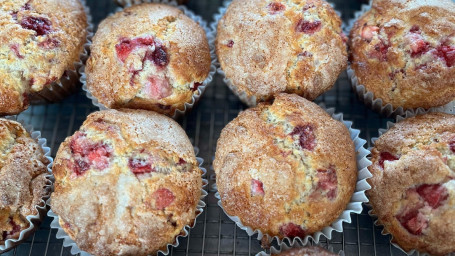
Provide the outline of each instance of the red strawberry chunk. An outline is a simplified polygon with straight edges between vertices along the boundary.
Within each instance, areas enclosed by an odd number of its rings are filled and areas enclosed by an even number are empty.
[[[411,57],[416,57],[428,51],[430,47],[429,48],[429,43],[424,41],[423,37],[419,34],[415,33],[410,33],[407,37],[408,43],[410,44],[411,52]]]
[[[78,131],[74,134],[72,139],[70,143],[70,148],[72,153],[75,154],[80,154],[84,155],[87,154],[87,150],[89,146],[88,144],[88,140],[86,138],[86,134]]]
[[[24,56],[20,54],[19,50],[19,46],[18,44],[14,44],[10,46],[10,48],[19,59],[23,59],[24,57]]]
[[[146,84],[144,89],[147,96],[151,98],[152,99],[157,99],[157,100],[170,96],[172,93],[172,88],[167,80],[168,79],[157,77],[159,76],[151,76]]]
[[[169,206],[175,199],[175,197],[173,193],[169,190],[165,188],[161,188],[159,189],[153,193],[153,197],[155,198],[155,208],[159,210],[162,210]]]
[[[128,164],[131,170],[135,175],[142,174],[146,173],[155,172],[155,171],[151,164],[148,160],[137,158],[130,158]]]
[[[285,5],[283,5],[282,3],[274,2],[273,2],[268,5],[269,13],[273,15],[284,10],[285,10]]]
[[[345,44],[346,42],[347,44],[348,38],[344,32],[340,32],[339,34],[342,39],[342,40]]]
[[[79,176],[83,174],[92,167],[99,170],[103,170],[109,166],[109,158],[110,158],[112,149],[107,145],[103,143],[95,143],[91,141],[87,138],[85,133],[80,132],[76,132],[72,139],[70,143],[70,150],[73,155],[74,159],[74,163],[72,167],[75,173]]]
[[[448,194],[447,189],[443,186],[439,184],[425,184],[418,186],[416,189],[417,192],[429,205],[430,206],[435,209],[441,206],[444,201],[448,198]]]
[[[50,20],[46,18],[42,17],[37,17],[29,16],[22,19],[20,25],[25,29],[27,29],[35,31],[38,36],[42,36],[47,34],[51,32],[52,30],[52,24]]]
[[[331,200],[332,200],[336,197],[338,184],[337,182],[337,178],[336,171],[331,168],[330,168],[326,170],[324,169],[319,169],[317,170],[317,174],[318,182],[316,187],[316,191],[326,191],[327,198]]]
[[[397,218],[402,226],[410,233],[414,235],[421,235],[423,230],[428,227],[428,220],[423,214],[419,212],[419,209],[413,209],[399,216],[397,216]]]
[[[108,148],[107,145],[103,144],[99,144],[94,147],[94,148],[87,156],[91,165],[93,165],[96,169],[101,170],[106,169],[109,165],[109,161],[110,153]]]
[[[378,160],[379,165],[383,170],[384,168],[384,162],[387,161],[395,161],[399,159],[399,158],[395,156],[388,152],[381,152],[380,155],[379,162]]]
[[[321,29],[321,21],[313,21],[313,22],[300,19],[296,26],[296,31],[298,32],[302,32],[308,34],[313,34]]]
[[[152,59],[155,65],[159,66],[160,67],[164,67],[169,63],[167,54],[166,49],[164,46],[156,46],[154,53],[153,51]]]
[[[381,41],[374,46],[374,52],[373,50],[370,54],[371,57],[376,58],[382,61],[386,61],[387,59],[388,48],[390,47],[390,46]]]
[[[280,228],[280,233],[285,236],[291,238],[291,239],[297,237],[303,238],[306,234],[305,235],[305,230],[300,226],[293,223],[289,223],[282,225]]]
[[[229,40],[227,44],[226,45],[227,47],[232,48],[234,44],[234,41],[233,40]]]
[[[415,33],[419,34],[421,33],[420,28],[418,25],[413,25],[410,30],[411,33]]]
[[[199,82],[195,82],[192,89],[193,92],[198,90],[198,87],[202,85],[203,84]]]
[[[299,143],[302,148],[302,149],[313,150],[316,145],[314,132],[312,131],[314,130],[312,126],[308,125],[299,125],[301,126],[296,126],[290,135],[292,136],[296,135],[299,136]]]
[[[455,153],[455,139],[453,140],[449,143],[450,150],[454,153]]]
[[[264,194],[263,183],[261,181],[254,179],[252,179],[251,182],[251,196],[264,196],[265,192]]]
[[[438,57],[443,59],[448,67],[451,67],[455,65],[455,46],[447,45],[443,44],[439,46],[438,46],[436,50],[436,54]]]
[[[60,45],[60,41],[57,39],[51,38],[47,38],[46,40],[39,43],[38,46],[43,48],[46,49],[53,49],[59,46]]]
[[[143,38],[137,38],[130,40],[132,39],[124,38],[120,39],[120,43],[116,45],[115,46],[117,55],[119,59],[124,63],[126,59],[132,51],[133,51],[137,48],[151,46],[154,44],[154,39],[151,37],[145,37]]]
[[[21,226],[16,224],[10,217],[9,223],[12,227],[13,228],[9,231],[3,231],[2,236],[2,240],[6,240],[6,239],[14,237],[15,234],[21,231]]]
[[[379,27],[375,26],[364,26],[361,33],[361,37],[369,42],[371,41],[375,34],[379,31]]]

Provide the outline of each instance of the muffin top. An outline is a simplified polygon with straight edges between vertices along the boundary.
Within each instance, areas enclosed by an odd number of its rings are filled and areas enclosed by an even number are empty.
[[[25,216],[39,214],[34,206],[44,206],[45,202],[41,199],[48,193],[46,186],[49,160],[45,157],[42,149],[34,139],[32,139],[25,129],[17,122],[4,119],[0,119],[0,225],[0,229],[2,233],[0,244],[4,244],[6,239],[17,239],[21,231],[29,227],[30,223]]]
[[[259,101],[269,100],[276,94],[282,92],[295,93],[312,100],[332,87],[339,74],[347,66],[347,52],[341,28],[341,20],[330,5],[322,0],[234,0],[229,6],[225,14],[218,23],[216,43],[216,50],[222,69],[237,89],[233,91],[238,94],[243,94],[250,98],[247,104],[254,105]]]
[[[91,55],[87,63],[87,86],[90,92],[104,105],[109,108],[136,108],[152,110],[172,116],[176,109],[183,109],[186,102],[191,102],[193,94],[199,94],[197,89],[207,77],[210,69],[211,61],[209,45],[203,28],[177,8],[162,4],[139,4],[125,9],[113,15],[102,21],[93,39],[93,44],[91,48]]]
[[[56,180],[51,202],[53,211],[59,215],[60,224],[65,231],[77,244],[81,249],[95,255],[143,255],[154,254],[160,249],[165,250],[167,244],[172,244],[185,225],[193,225],[201,192],[202,184],[201,173],[191,143],[182,128],[171,119],[156,113],[142,110],[107,110],[90,114],[79,130],[61,144],[56,157],[53,170]]]
[[[0,115],[16,114],[28,108],[28,95],[33,92],[39,92],[46,86],[60,79],[66,70],[74,69],[74,63],[78,60],[86,39],[87,18],[83,7],[78,0],[0,0],[0,21],[1,25],[0,34]]]
[[[224,210],[231,216],[238,216],[243,224],[270,236],[287,237],[301,237],[312,234],[333,222],[345,208],[355,188],[357,172],[354,145],[347,128],[340,122],[333,119],[322,109],[315,104],[296,95],[278,94],[271,105],[263,103],[254,108],[244,111],[224,128],[218,141],[214,163],[218,188]]]
[[[371,10],[367,11],[355,24],[351,31],[350,38],[350,57],[351,65],[360,83],[377,98],[383,99],[384,104],[391,104],[394,108],[401,107],[411,109],[420,107],[427,108],[443,105],[455,99],[455,3],[450,0],[383,0],[381,1],[374,1]]]
[[[373,175],[368,181],[373,188],[367,193],[373,208],[373,213],[377,215],[380,224],[384,225],[386,230],[393,235],[395,241],[406,251],[414,249],[436,255],[442,255],[455,251],[455,120],[455,116],[441,113],[433,113],[410,118],[398,123],[381,136],[375,143],[372,153],[372,165],[368,168]]]
[[[335,256],[338,254],[335,254],[321,247],[317,246],[311,246],[309,247],[297,248],[293,248],[289,250],[284,251],[278,254],[272,254],[272,256],[280,255],[281,256]]]

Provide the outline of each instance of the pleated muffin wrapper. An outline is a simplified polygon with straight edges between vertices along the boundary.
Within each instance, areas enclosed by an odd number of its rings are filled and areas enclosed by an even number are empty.
[[[345,254],[343,250],[338,251],[340,252],[335,252],[333,247],[329,245],[328,248],[326,248],[321,244],[316,244],[304,246],[303,246],[297,242],[290,246],[284,243],[278,248],[275,248],[273,245],[270,249],[270,252],[262,251],[255,255],[258,256],[270,256],[273,254],[279,254],[286,251],[296,248],[311,247],[315,247],[315,246],[323,248],[333,253],[337,253],[340,256],[345,256]]]
[[[53,159],[51,156],[51,149],[46,145],[47,141],[46,139],[41,137],[41,131],[35,131],[31,125],[27,125],[23,120],[17,120],[17,116],[8,116],[3,118],[5,119],[15,121],[20,123],[30,135],[38,144],[44,152],[44,156],[48,159],[49,163],[47,167],[48,174],[46,176],[47,180],[46,181],[45,189],[46,193],[42,198],[39,204],[35,206],[37,213],[36,215],[31,215],[25,216],[29,223],[29,227],[21,231],[17,239],[9,239],[5,240],[5,244],[0,245],[0,253],[3,253],[12,249],[20,244],[33,234],[40,224],[46,215],[48,209],[46,205],[48,201],[53,190],[53,186],[54,178],[52,174],[52,169]]]
[[[394,108],[391,104],[385,104],[382,99],[374,96],[373,92],[367,91],[366,87],[360,83],[354,71],[351,67],[351,63],[348,62],[347,72],[348,78],[351,82],[351,85],[353,90],[361,101],[370,108],[384,116],[394,118],[398,116],[404,116],[408,112],[415,113],[422,113],[422,111],[428,111],[424,108],[410,109],[405,109],[401,107]],[[344,32],[348,37],[356,21],[366,12],[372,8],[372,0],[370,0],[369,4],[363,4],[360,11],[355,12],[353,19],[349,20],[345,28]],[[430,108],[428,110],[441,112],[448,107],[455,107],[455,100],[454,100],[443,106]]]
[[[449,114],[455,115],[455,106],[446,106],[441,108],[435,109],[423,110],[425,109],[420,109],[413,111],[409,110],[405,112],[403,116],[396,116],[396,122],[387,122],[387,129],[382,129],[384,128],[379,129],[379,137],[386,132],[396,124],[408,118],[414,117],[418,115],[436,112],[441,112]],[[414,249],[409,251],[406,251],[393,241],[393,235],[384,229],[384,227],[377,217],[371,204],[367,202],[366,206],[370,209],[368,213],[373,219],[375,225],[382,228],[381,234],[386,235],[390,235],[391,237],[390,242],[393,246],[397,248],[407,255],[412,255],[417,252],[421,256],[431,256],[427,253],[421,253]],[[369,150],[374,147],[375,141],[379,138],[374,136],[371,140],[373,146]],[[455,252],[448,254],[450,256],[455,256]]]
[[[90,47],[94,33],[94,27],[92,21],[92,17],[89,9],[86,3],[86,0],[80,0],[81,4],[82,4],[87,17],[87,23],[88,25],[86,29],[87,32],[86,37],[86,41],[83,46],[82,50],[79,54],[79,60],[73,63],[73,65],[70,70],[65,70],[63,74],[60,78],[49,85],[45,85],[42,90],[37,92],[33,92],[29,95],[29,99],[31,104],[40,104],[48,102],[55,102],[59,101],[73,93],[76,92],[79,86],[79,82],[78,80],[81,75],[79,71],[85,64],[89,56]]]
[[[192,11],[182,5],[178,5],[176,1],[172,0],[146,0],[134,1],[133,2],[129,1],[125,1],[124,8],[118,7],[115,12],[120,12],[125,8],[133,5],[137,3],[159,3],[169,5],[177,8],[183,12],[187,16],[193,20],[201,26],[205,32],[210,48],[211,64],[209,73],[207,77],[203,82],[197,89],[197,93],[193,93],[191,100],[191,102],[184,103],[183,109],[177,109],[168,117],[170,117],[176,120],[184,116],[186,112],[191,110],[193,107],[199,100],[205,91],[212,81],[214,76],[216,72],[216,65],[215,67],[216,58],[215,49],[213,44],[209,44],[213,41],[214,34],[207,24],[201,17],[197,15]],[[87,86],[87,77],[85,71],[85,66],[84,66],[79,69],[81,74],[80,81],[82,84],[82,88],[85,92],[87,97],[93,102],[91,103],[101,110],[110,109],[106,107],[106,106],[99,102],[97,98],[93,95],[92,95]]]
[[[228,87],[240,100],[242,102],[248,106],[248,107],[252,107],[256,106],[258,102],[268,101],[266,98],[258,98],[254,95],[248,96],[246,92],[239,90],[237,86],[230,80],[232,79],[227,78],[225,73],[222,69],[219,61],[215,51],[215,62],[217,69],[217,73],[223,77],[223,81]],[[214,21],[210,25],[212,32],[213,36],[211,39],[210,44],[211,48],[216,49],[216,43],[217,27],[220,19],[225,15],[226,11],[230,4],[231,4],[232,0],[225,0],[222,5],[218,10],[218,11],[214,16]],[[328,2],[332,7],[337,15],[341,18],[341,13],[335,9],[334,4]],[[342,30],[344,33],[346,27],[344,22],[342,22]]]
[[[156,256],[159,252],[167,256],[170,252],[170,247],[179,247],[179,239],[188,236],[190,229],[194,228],[197,219],[203,212],[206,205],[204,199],[208,194],[204,188],[208,185],[208,181],[205,177],[207,173],[206,169],[202,166],[204,162],[204,158],[196,157],[199,167],[202,171],[202,183],[200,199],[197,205],[195,210],[196,214],[193,222],[189,225],[185,225],[182,229],[179,235],[175,236],[175,241],[171,244],[165,245],[165,249],[161,249],[157,251]],[[63,247],[71,247],[71,254],[75,255],[80,254],[80,256],[91,256],[92,254],[81,250],[78,246],[75,241],[70,238],[70,237],[59,224],[59,216],[49,209],[48,216],[53,218],[50,227],[57,230],[56,239],[63,239]],[[196,147],[194,147],[195,154],[198,155],[199,149]],[[50,206],[50,199],[47,204]]]
[[[250,237],[257,233],[257,239],[261,241],[265,247],[276,239],[278,245],[289,244],[292,246],[298,243],[302,246],[308,245],[312,240],[317,244],[319,243],[321,236],[325,237],[330,240],[332,237],[332,231],[343,232],[343,222],[351,223],[351,213],[355,213],[360,214],[362,211],[362,203],[369,201],[364,192],[372,187],[367,183],[366,179],[372,177],[372,175],[368,169],[371,164],[367,157],[371,152],[364,147],[366,140],[359,138],[360,130],[352,128],[352,121],[344,121],[342,113],[336,113],[334,108],[327,109],[321,106],[332,118],[343,123],[348,129],[355,148],[358,174],[355,189],[344,211],[329,225],[310,235],[307,235],[303,238],[297,237],[292,239],[288,237],[281,239],[277,236],[272,237],[269,235],[264,233],[258,229],[254,230],[250,227],[243,225],[240,218],[236,216],[232,216],[227,213],[223,207],[219,192],[216,192],[215,196],[218,200],[218,204],[223,210],[226,215],[241,229],[247,232]],[[212,190],[217,191],[216,183],[212,188]]]

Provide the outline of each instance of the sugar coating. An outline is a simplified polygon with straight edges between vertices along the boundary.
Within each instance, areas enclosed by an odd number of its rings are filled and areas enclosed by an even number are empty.
[[[156,113],[140,110],[124,110],[101,111],[90,114],[78,132],[64,141],[58,150],[53,170],[56,180],[51,202],[53,211],[59,215],[60,224],[68,235],[74,240],[81,249],[95,255],[145,255],[154,254],[168,244],[173,244],[185,225],[193,225],[202,187],[201,171],[198,166],[191,143],[182,128],[171,119]]]
[[[333,119],[323,110],[315,104],[296,95],[278,94],[272,105],[262,103],[255,107],[242,112],[223,129],[217,145],[214,163],[218,188],[224,210],[230,215],[239,217],[243,225],[259,230],[271,236],[291,237],[310,235],[328,225],[337,218],[345,208],[351,197],[355,187],[357,172],[354,145],[347,128],[340,122]],[[301,127],[313,127],[304,129]]]
[[[422,107],[426,109],[446,104],[455,98],[455,2],[448,0],[384,0],[382,1],[374,1],[372,8],[357,20],[351,31],[349,44],[351,65],[360,83],[377,98],[383,99],[384,104],[390,104],[396,108],[401,106],[406,109]]]
[[[2,27],[0,34],[0,115],[11,114],[16,114],[28,108],[28,94],[35,92],[39,92],[46,86],[60,79],[66,70],[74,69],[73,63],[79,60],[79,56],[86,41],[87,16],[79,0],[49,0],[45,1],[25,0],[0,0],[0,22]]]
[[[237,93],[243,93],[250,97],[256,97],[257,101],[271,100],[274,94],[282,92],[295,93],[312,100],[332,87],[339,74],[344,70],[347,64],[347,52],[341,28],[341,20],[330,5],[326,2],[321,0],[276,1],[264,0],[234,0],[229,6],[224,16],[220,19],[217,30],[216,49],[222,69],[237,89]]]

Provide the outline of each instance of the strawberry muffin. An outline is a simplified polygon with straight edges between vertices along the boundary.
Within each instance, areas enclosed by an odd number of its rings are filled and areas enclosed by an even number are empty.
[[[217,25],[216,50],[222,70],[229,81],[229,85],[235,94],[248,105],[253,106],[258,102],[271,100],[275,94],[282,92],[294,93],[312,100],[332,87],[341,71],[345,69],[347,65],[346,39],[341,29],[341,19],[327,2],[322,0],[234,0],[229,6]]]
[[[338,255],[331,252],[321,247],[317,246],[310,246],[312,247],[295,248],[289,249],[277,254],[272,254],[272,256],[334,256]]]
[[[49,191],[46,187],[49,161],[45,156],[42,149],[35,140],[31,138],[28,132],[17,122],[0,118],[0,221],[0,229],[2,236],[0,239],[0,244],[4,245],[6,239],[18,239],[21,231],[30,227],[30,221],[25,218],[30,215],[37,215],[38,213],[36,206],[44,206],[43,197],[48,196]]]
[[[444,255],[455,251],[455,115],[440,113],[433,113],[410,118],[396,124],[376,140],[372,153],[372,165],[368,168],[373,175],[368,181],[372,187],[368,194],[373,209],[372,213],[378,216],[378,223],[384,225],[384,229],[393,236],[393,240],[406,251],[414,249],[434,255]]]
[[[314,233],[331,224],[341,213],[349,202],[355,188],[357,179],[356,152],[348,130],[344,124],[330,117],[325,111],[315,104],[297,95],[278,94],[272,104],[262,103],[255,107],[242,112],[224,128],[218,141],[214,163],[217,185],[223,207],[227,214],[239,217],[242,224],[272,237],[285,238],[303,237]]]
[[[41,94],[57,82],[61,78],[68,75],[66,71],[75,70],[74,63],[78,61],[83,50],[83,46],[86,41],[87,29],[87,17],[80,0],[49,0],[45,1],[29,0],[5,0],[0,2],[0,20],[1,24],[0,35],[0,115],[18,114],[29,107],[29,97],[40,94],[47,99],[53,99],[56,95]],[[66,88],[61,88],[60,95]]]
[[[186,225],[192,226],[198,211],[197,207],[201,194],[202,185],[201,170],[198,165],[192,145],[182,128],[171,119],[159,114],[142,110],[107,110],[90,114],[77,132],[62,143],[57,153],[53,170],[55,177],[55,191],[52,196],[51,206],[54,213],[59,214],[59,224],[80,249],[95,255],[143,255],[156,254],[158,250],[166,250],[168,244],[173,244]]]
[[[131,108],[152,110],[172,116],[177,109],[181,110],[185,109],[185,103],[192,103],[193,97],[201,93],[198,89],[207,78],[210,70],[211,60],[209,45],[203,28],[177,8],[163,4],[148,3],[133,6],[125,9],[105,19],[99,26],[91,47],[91,55],[87,63],[86,69],[88,90],[99,102],[108,108]]]
[[[351,66],[360,84],[365,86],[367,92],[372,92],[375,98],[382,99],[383,104],[390,104],[395,108],[413,109],[421,107],[426,109],[444,105],[455,99],[455,3],[450,0],[429,0],[425,1],[415,0],[386,0],[384,1],[374,1],[371,10],[368,11],[355,22],[350,34],[350,58]]]

